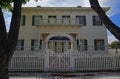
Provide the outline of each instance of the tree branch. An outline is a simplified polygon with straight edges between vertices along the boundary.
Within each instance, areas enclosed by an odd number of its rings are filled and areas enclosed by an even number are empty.
[[[90,2],[91,8],[93,8],[102,20],[107,29],[119,40],[120,40],[120,28],[111,21],[105,13],[99,4],[98,0],[89,0]]]

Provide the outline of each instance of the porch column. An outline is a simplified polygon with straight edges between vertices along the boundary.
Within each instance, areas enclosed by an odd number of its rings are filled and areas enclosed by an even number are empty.
[[[45,64],[44,71],[48,72],[46,71],[49,71],[49,54],[50,53],[46,52],[45,57],[45,61],[43,62],[45,62],[44,66]]]

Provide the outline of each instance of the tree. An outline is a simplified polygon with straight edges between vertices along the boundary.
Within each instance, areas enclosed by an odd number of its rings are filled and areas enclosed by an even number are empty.
[[[110,46],[112,48],[120,48],[120,41],[113,41]]]
[[[98,1],[99,0],[89,0],[91,7],[92,8],[93,8],[101,19],[108,30],[120,41],[120,28],[111,21],[107,16],[101,7]]]
[[[29,0],[3,0],[1,1],[0,2],[0,79],[9,79],[8,76],[8,68],[9,62],[11,59],[14,53],[16,46],[19,32],[20,22],[21,12],[21,8],[22,2],[25,2]],[[2,11],[2,8],[8,8],[8,6],[11,11],[12,9],[11,4],[13,1],[13,6],[12,17],[10,27],[9,34],[7,35],[6,27]]]
[[[7,35],[6,28],[4,19],[2,11],[2,7],[0,7],[0,79],[8,79],[8,65],[11,58],[15,50],[16,45],[19,31],[20,24],[21,10],[21,2],[22,4],[21,0],[13,0],[14,6],[12,14],[12,18],[10,26],[10,30],[7,38]]]
[[[30,0],[1,0],[0,3],[0,79],[9,79],[8,76],[8,66],[11,59],[13,55],[16,48],[16,46],[18,38],[19,30],[20,26],[21,12],[22,3],[24,4]],[[2,8],[6,8],[10,10],[11,12],[12,10],[12,18],[11,20],[9,33],[7,33],[6,28],[4,17],[2,12]],[[11,3],[13,3],[13,7],[12,8]],[[34,0],[37,1],[39,0]]]

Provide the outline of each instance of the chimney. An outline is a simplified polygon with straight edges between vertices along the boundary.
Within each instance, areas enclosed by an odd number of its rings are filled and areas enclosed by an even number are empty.
[[[39,8],[42,6],[37,6]]]
[[[76,7],[81,8],[83,6],[78,6]]]

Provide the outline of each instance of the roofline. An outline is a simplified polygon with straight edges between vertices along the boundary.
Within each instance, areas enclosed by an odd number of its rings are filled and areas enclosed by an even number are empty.
[[[76,10],[89,11],[95,11],[90,7],[80,7],[82,6],[74,7],[44,7],[38,6],[36,7],[22,7],[22,11],[27,10],[35,10],[33,11],[38,10]],[[105,12],[107,12],[110,8],[111,7],[102,7]]]

